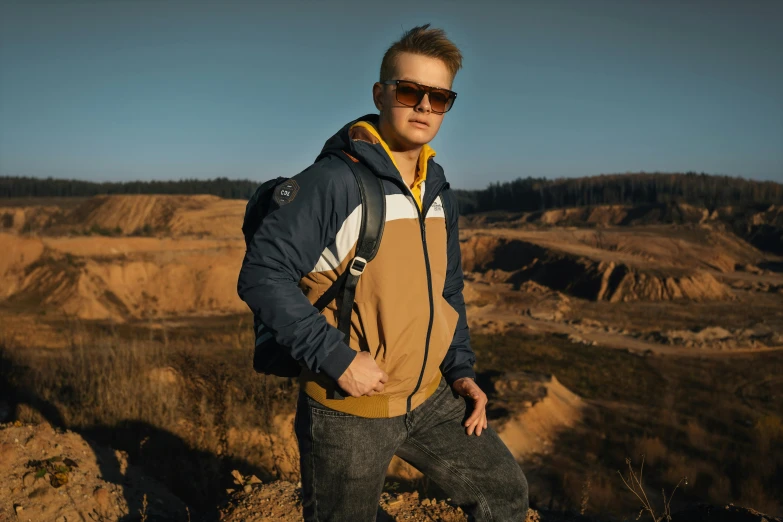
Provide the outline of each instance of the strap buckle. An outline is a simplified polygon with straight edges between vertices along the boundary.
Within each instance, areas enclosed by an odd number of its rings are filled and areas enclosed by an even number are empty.
[[[349,267],[350,274],[357,277],[361,276],[367,265],[367,259],[357,256],[353,260]]]

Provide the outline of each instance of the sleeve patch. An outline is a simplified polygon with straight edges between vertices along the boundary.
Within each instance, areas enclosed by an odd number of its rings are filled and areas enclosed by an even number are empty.
[[[295,180],[289,179],[276,187],[273,199],[278,205],[282,206],[292,202],[296,196],[299,190],[299,186]]]

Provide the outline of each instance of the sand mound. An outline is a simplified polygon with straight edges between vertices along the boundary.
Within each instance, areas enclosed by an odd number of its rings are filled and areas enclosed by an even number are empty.
[[[533,453],[544,454],[552,450],[554,441],[559,433],[576,425],[581,419],[584,406],[582,399],[562,385],[554,376],[542,376],[524,372],[506,373],[494,382],[496,396],[493,399],[493,407],[506,409],[514,413],[497,428],[498,434],[518,460]]]
[[[584,280],[581,284],[587,291],[586,296],[590,297],[589,288],[600,275],[600,286],[595,296],[595,300],[607,300],[612,302],[641,300],[660,301],[679,299],[699,301],[732,299],[733,295],[727,287],[708,273],[699,271],[688,273],[669,273],[662,271],[641,271],[632,269],[626,266],[610,262],[585,267]]]
[[[39,240],[20,239],[12,236],[16,259],[35,261],[0,264],[0,278],[6,298],[18,308],[25,307],[58,312],[85,319],[113,319],[119,321],[140,318],[244,312],[248,309],[236,294],[236,280],[244,251],[242,244],[238,241],[211,248],[207,243],[201,251],[190,241],[168,240],[165,248],[155,248],[135,253],[111,248],[99,249],[104,255],[82,256],[70,252],[79,250],[63,240],[54,241],[48,248]],[[90,249],[96,241],[113,242],[107,238],[92,238]],[[157,244],[162,240],[149,239]],[[84,238],[75,238],[77,243]]]
[[[241,237],[241,227],[245,202],[240,200],[225,200],[216,196],[206,195],[116,195],[112,196],[95,196],[69,212],[57,224],[62,226],[102,231],[109,233],[146,235],[163,233],[169,235],[204,235]]]
[[[783,207],[774,205],[762,210],[746,207],[733,207],[729,206],[711,209],[680,203],[637,205],[603,205],[556,209],[533,212],[512,212],[494,211],[466,216],[461,219],[461,228],[525,228],[548,227],[630,227],[662,225],[708,226],[730,231],[762,251],[783,255]]]
[[[475,271],[483,274],[483,279],[510,283],[519,290],[525,282],[533,281],[548,288],[590,300],[604,300],[613,302],[643,300],[660,301],[679,299],[688,299],[698,301],[730,299],[734,296],[729,288],[706,271],[695,269],[690,270],[677,267],[655,268],[643,262],[636,266],[617,260],[601,260],[600,252],[585,251],[586,256],[554,248],[547,244],[538,244],[524,240],[476,234],[462,242],[463,266],[466,271]]]
[[[0,246],[4,252],[0,259],[0,299],[6,298],[19,290],[19,284],[26,267],[38,260],[44,250],[44,246],[41,240],[26,238],[0,232]]]
[[[50,236],[54,235],[151,236],[200,236],[242,238],[241,227],[245,209],[246,201],[225,199],[210,195],[104,195],[93,197],[67,206],[38,206],[0,207],[0,232],[13,233],[35,233]]]
[[[187,520],[186,506],[157,481],[141,474],[137,468],[128,465],[122,453],[89,444],[79,435],[69,431],[61,432],[53,430],[48,424],[38,425],[0,425],[0,520],[42,520],[63,522],[73,520],[118,520],[129,515],[135,518],[143,507],[143,494],[147,495],[146,515],[152,520]]]
[[[562,208],[530,212],[509,212],[495,211],[468,216],[465,222],[466,226],[475,227],[501,226],[506,227],[523,226],[532,224],[550,226],[633,226],[653,224],[667,224],[702,223],[718,217],[711,214],[707,209],[682,203],[662,203],[660,204],[625,205],[602,205]]]
[[[658,265],[671,266],[683,268],[699,268],[716,270],[725,273],[733,272],[741,267],[753,267],[765,258],[763,254],[735,235],[704,225],[690,228],[639,227],[631,231],[620,228],[605,230],[582,229],[568,231],[557,234],[572,245],[577,242],[601,251],[627,256]]]
[[[142,231],[146,226],[153,230],[161,230],[166,229],[177,211],[202,206],[220,199],[214,196],[204,195],[195,196],[161,195],[115,195],[113,196],[94,196],[69,213],[63,220],[62,224],[79,225],[88,228],[95,226],[110,230],[118,228],[125,232]]]

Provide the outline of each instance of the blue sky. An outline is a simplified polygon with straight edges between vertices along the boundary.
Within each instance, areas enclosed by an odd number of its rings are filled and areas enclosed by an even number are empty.
[[[567,177],[631,171],[696,171],[778,181],[783,180],[783,1],[560,0],[512,2],[418,1],[396,0],[388,2],[292,0],[287,2],[132,0],[0,1],[0,175],[50,176],[100,181],[227,177],[259,180],[294,175],[312,163],[326,139],[348,121],[375,110],[370,97],[384,51],[407,29],[424,23],[443,28],[464,54],[464,65],[452,87],[460,96],[431,145],[454,187],[481,188],[490,182],[528,176]]]

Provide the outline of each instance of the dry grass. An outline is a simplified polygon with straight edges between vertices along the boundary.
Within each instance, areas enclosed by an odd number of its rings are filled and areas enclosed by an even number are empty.
[[[82,433],[87,438],[126,452],[133,464],[141,465],[147,473],[162,481],[185,502],[200,509],[214,506],[230,482],[230,470],[235,469],[270,480],[275,478],[297,479],[277,464],[283,457],[298,469],[298,459],[290,457],[291,451],[277,447],[282,441],[275,434],[278,417],[295,410],[296,383],[286,379],[261,376],[252,371],[252,351],[237,338],[237,347],[175,339],[165,330],[147,338],[130,339],[111,332],[90,336],[76,330],[67,335],[72,339],[67,349],[60,351],[31,351],[17,345],[0,346],[1,377],[0,388],[9,387],[9,395],[16,398],[16,417],[25,422],[47,422]],[[229,437],[229,433],[251,433],[260,434],[248,445],[246,437]]]
[[[783,371],[783,353],[765,353],[718,357],[646,357],[598,347],[577,345],[553,336],[518,334],[472,337],[481,372],[501,372],[514,368],[555,375],[562,384],[585,399],[590,408],[583,425],[562,434],[554,444],[554,452],[522,464],[530,483],[531,507],[606,514],[622,517],[639,507],[633,497],[625,494],[616,474],[628,455],[645,454],[656,471],[646,478],[652,492],[650,500],[660,507],[662,487],[669,491],[684,475],[690,479],[687,488],[679,488],[671,506],[675,511],[697,501],[721,506],[731,502],[773,514],[783,509],[778,492],[783,474],[783,404],[779,390],[779,376]],[[584,484],[592,475],[586,503]],[[589,461],[588,456],[597,455],[597,462]]]
[[[662,509],[658,511],[661,515],[656,515],[656,510],[650,501],[643,484],[644,456],[642,454],[642,460],[638,476],[631,465],[631,459],[626,459],[629,471],[627,480],[618,469],[618,472],[625,486],[639,501],[642,505],[637,520],[646,512],[648,513],[653,522],[671,521],[671,501],[674,494],[681,484],[688,484],[687,477],[682,477],[672,491],[667,500],[665,490],[662,489],[663,505]]]
[[[232,484],[232,469],[267,480],[281,478],[298,481],[297,448],[279,434],[290,430],[298,385],[292,380],[262,377],[252,371],[252,332],[240,322],[218,324],[207,318],[197,324],[148,330],[142,335],[130,325],[106,326],[100,330],[77,321],[64,329],[68,347],[60,351],[31,350],[8,341],[0,349],[0,396],[7,396],[6,386],[19,399],[18,416],[25,421],[45,420],[79,431],[95,442],[126,452],[131,463],[138,465],[199,512],[214,505]],[[564,385],[587,400],[593,408],[583,427],[565,434],[555,443],[556,453],[522,465],[530,481],[532,506],[623,516],[636,506],[619,485],[615,472],[629,455],[645,454],[656,470],[656,477],[646,477],[653,492],[672,487],[684,474],[690,478],[688,488],[679,490],[673,504],[701,501],[719,505],[732,502],[770,513],[780,512],[775,490],[783,471],[783,406],[766,384],[783,370],[783,357],[774,353],[724,359],[694,359],[645,358],[623,352],[573,344],[552,336],[533,337],[511,334],[495,337],[473,336],[481,373],[519,368],[556,375]],[[433,487],[424,480],[417,484],[403,484],[399,489],[427,491]],[[660,506],[658,493],[649,499]]]

